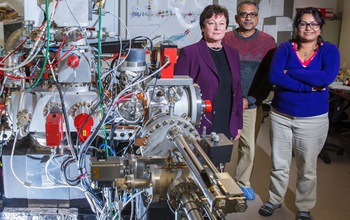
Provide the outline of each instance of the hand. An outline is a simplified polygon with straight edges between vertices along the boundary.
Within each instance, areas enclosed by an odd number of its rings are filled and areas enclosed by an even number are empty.
[[[244,110],[248,109],[249,103],[248,105],[248,100],[245,98],[243,98],[243,110]]]
[[[312,87],[312,91],[323,91],[327,89],[324,87]]]
[[[238,129],[238,133],[234,138],[233,140],[235,141],[239,139],[241,135],[242,131],[242,129]]]

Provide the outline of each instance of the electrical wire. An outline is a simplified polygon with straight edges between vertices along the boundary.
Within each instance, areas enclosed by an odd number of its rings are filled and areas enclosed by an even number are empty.
[[[122,24],[123,28],[125,28],[127,36],[126,37],[128,40],[129,38],[129,47],[127,51],[129,52],[126,54],[126,58],[128,56],[130,51],[131,45],[131,37],[129,29],[123,20],[119,17],[109,11],[106,11],[106,14],[110,14],[114,17],[118,19],[121,24]],[[117,69],[125,60],[125,58],[118,63],[117,64],[114,68]],[[120,43],[121,46],[120,47],[119,55],[121,54],[122,50],[122,44]],[[121,40],[119,37],[120,41],[121,43]],[[112,67],[113,69],[113,66]]]
[[[144,219],[143,218],[148,211],[149,209],[149,207],[151,203],[153,198],[153,193],[149,199],[148,198],[149,201],[146,207],[144,212],[139,219],[142,220],[140,219]],[[169,205],[170,205],[169,200],[167,200],[168,204]],[[173,213],[175,212],[172,210],[170,210],[174,212]]]
[[[0,92],[0,97],[1,97],[5,89],[5,86],[8,76],[5,76],[3,79]]]
[[[59,54],[59,53],[61,50],[66,40],[66,36],[64,35],[62,40],[53,58],[52,59],[53,61],[56,60],[56,59]],[[50,66],[51,68],[53,67],[51,66]]]
[[[101,39],[102,41],[102,8],[99,8],[99,20],[98,39],[98,49],[97,64],[97,68],[98,86],[100,94],[100,99],[103,100],[103,93],[101,77],[101,60],[102,44]],[[105,145],[107,142],[107,134],[106,127],[107,126],[103,125],[103,129]],[[102,118],[104,116],[105,112],[104,106],[101,102],[100,106]],[[108,157],[109,155],[108,150],[106,150],[106,156]]]
[[[61,164],[61,180],[56,178],[50,171],[50,166],[54,165],[53,162],[57,154],[53,151],[45,165],[45,172],[46,176],[53,184],[62,184],[52,188],[63,187],[76,187],[83,191],[93,211],[102,217],[110,214],[109,205],[102,200],[91,187],[91,180],[86,167],[86,156],[88,149],[92,148],[91,144],[103,126],[105,139],[107,141],[105,126],[107,120],[116,120],[115,123],[120,123],[121,120],[130,122],[121,116],[117,119],[114,114],[118,111],[117,107],[118,103],[137,93],[133,91],[134,88],[154,76],[166,66],[168,65],[169,60],[159,69],[146,77],[141,74],[137,77],[129,84],[116,96],[111,96],[109,101],[104,105],[103,100],[109,98],[104,91],[110,90],[117,81],[118,73],[116,70],[125,60],[118,56],[114,64],[110,66],[110,70],[101,76],[101,34],[102,29],[99,23],[99,43],[97,57],[97,64],[98,76],[97,80],[100,97],[99,98],[100,110],[102,113],[100,122],[95,128],[91,135],[85,141],[80,144],[73,145],[69,123],[64,101],[64,96],[55,76],[53,67],[63,60],[64,57],[72,52],[75,47],[74,45],[62,56],[56,61],[57,55],[62,49],[65,39],[61,43],[52,61],[49,59],[50,43],[50,26],[54,12],[50,14],[48,8],[48,0],[46,0],[46,26],[42,26],[40,34],[40,38],[35,43],[28,57],[21,64],[16,66],[16,68],[22,67],[33,61],[39,52],[43,52],[45,55],[44,63],[39,76],[30,88],[32,88],[44,82],[52,83],[57,89],[61,101],[65,127],[66,136],[71,155],[65,158]],[[12,151],[11,164],[11,169],[16,179],[24,186],[30,188],[44,188],[50,189],[50,187],[43,187],[33,186],[26,182],[21,180],[16,174],[13,168],[13,155],[19,131],[14,132],[15,138]],[[132,217],[134,214],[133,200],[145,191],[143,190],[131,195],[119,208],[114,218],[118,217],[120,219],[122,210],[131,202],[132,204]],[[67,171],[69,166],[73,164],[77,166],[79,175],[73,178],[68,176]],[[129,139],[129,144],[124,150],[124,154],[133,143],[134,136],[140,131],[141,127],[140,125]],[[99,148],[109,149],[114,156],[118,155],[108,143],[103,143]],[[43,74],[50,70],[54,79],[42,79]],[[46,30],[46,45],[44,50],[41,49],[43,42],[41,39],[44,35]],[[67,6],[83,33],[84,31],[70,9],[67,0],[65,0]],[[105,90],[103,87],[103,81],[108,75],[112,78],[107,80]],[[39,62],[32,68],[34,72]],[[152,50],[153,50],[153,45],[149,38],[146,38],[150,41]],[[96,63],[92,63],[92,68],[95,68]],[[102,9],[100,8],[99,14],[102,15]],[[49,69],[46,69],[46,63],[48,63]],[[130,42],[127,46],[131,47],[131,39]],[[96,108],[92,112],[95,114]],[[99,22],[102,22],[101,17]],[[11,71],[11,68],[6,69]],[[127,29],[129,37],[129,30]],[[128,50],[127,57],[130,50]],[[84,34],[81,36],[86,37]]]
[[[74,162],[75,162],[75,159],[72,157],[67,157],[66,159],[62,161],[61,168],[61,179],[63,179],[67,185],[74,186],[78,186],[76,185],[80,184],[81,178],[79,175],[73,179],[67,176],[67,171],[68,166]]]
[[[56,156],[56,150],[57,149],[53,148],[52,147],[51,152],[49,159],[45,164],[45,173],[47,178],[54,184],[60,184],[62,185],[66,183],[61,180],[58,180],[55,176],[50,173],[49,167],[52,161]],[[57,164],[55,165],[58,167],[61,165]]]
[[[21,48],[23,44],[26,43],[27,39],[28,41],[28,37],[27,36],[25,40],[24,40],[11,51],[0,61],[0,64],[4,63],[10,56],[20,49],[20,46]]]
[[[133,194],[127,201],[123,203],[123,206],[121,211],[132,201],[138,196],[147,191],[144,189],[143,189],[138,192]]]
[[[41,40],[41,36],[40,36],[29,53],[28,57],[18,65],[13,67],[6,68],[2,67],[0,67],[0,70],[5,71],[12,71],[21,68],[25,66],[37,57],[38,53],[40,52],[41,44],[40,45]],[[42,29],[45,30],[45,29],[46,28]]]
[[[7,71],[12,71],[20,68],[25,66],[31,62],[32,60],[36,58],[38,53],[40,52],[39,48],[41,48],[41,44],[45,30],[47,33],[47,38],[46,36],[47,42],[47,47],[48,49],[50,33],[49,35],[50,27],[50,22],[51,24],[50,18],[52,19],[58,4],[58,0],[51,15],[49,15],[48,10],[48,0],[46,0],[46,25],[47,26],[43,25],[42,26],[38,28],[42,30],[41,31],[37,37],[35,42],[26,59],[16,66],[7,68],[0,67],[0,70]],[[42,72],[36,82],[37,82],[41,79],[43,72]],[[45,60],[47,59],[48,55],[48,50],[46,53]],[[20,79],[22,78],[14,77],[14,79]],[[44,60],[44,68],[46,64]],[[16,49],[11,52],[11,54],[16,50]],[[25,41],[21,43],[23,44]],[[20,47],[16,47],[17,49]],[[34,85],[36,84],[35,82]]]
[[[78,154],[81,159],[82,158],[81,156],[85,154],[93,139],[95,139],[96,136],[101,127],[105,122],[105,121],[110,114],[114,106],[115,105],[110,105],[107,110],[107,113],[104,115],[100,121],[100,123],[96,126],[95,130],[86,140],[80,147],[79,153]],[[129,89],[138,84],[142,82],[147,80],[155,75],[169,64],[169,59],[167,59],[165,64],[156,71],[144,78],[130,85],[120,92],[113,102],[114,103],[120,99]],[[79,162],[79,163],[83,163],[83,162],[80,158]]]
[[[67,1],[68,0],[65,0],[65,2],[70,13],[78,26],[83,33],[84,31],[84,29],[82,28],[80,23],[76,17]]]
[[[103,143],[105,144],[101,144],[98,149],[106,148],[105,149],[107,150],[108,149],[112,152],[113,156],[116,156],[116,154],[114,150],[107,144]]]
[[[14,134],[14,139],[10,157],[10,167],[12,174],[15,178],[22,186],[26,188],[37,189],[52,189],[65,188],[69,188],[73,187],[82,191],[85,192],[85,191],[82,187],[66,185],[62,185],[46,186],[35,186],[30,183],[26,181],[22,181],[18,176],[14,169],[13,162],[14,154],[17,143],[18,137],[17,133],[19,132],[17,130]]]
[[[42,69],[40,74],[38,78],[36,80],[31,86],[30,88],[33,88],[38,84],[42,77],[44,73],[46,68],[46,64],[49,58],[49,54],[50,38],[50,25],[51,23],[49,11],[49,0],[46,0],[45,8],[46,14],[46,47],[45,56]],[[56,5],[57,7],[57,4]]]
[[[72,139],[69,131],[70,131],[69,123],[68,123],[69,121],[66,108],[65,107],[65,103],[63,98],[63,94],[59,84],[55,81],[53,79],[47,78],[48,79],[44,79],[38,84],[42,83],[47,82],[47,81],[52,83],[57,88],[61,102],[62,113],[63,113],[65,123],[66,129],[68,136],[67,135],[68,146],[70,146],[71,153],[74,159],[77,160],[77,154],[76,150],[73,146],[72,143]]]

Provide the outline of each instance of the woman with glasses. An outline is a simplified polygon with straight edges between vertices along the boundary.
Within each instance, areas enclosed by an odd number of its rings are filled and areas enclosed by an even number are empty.
[[[241,88],[240,67],[239,56],[237,50],[222,43],[222,40],[229,23],[229,17],[227,9],[216,4],[205,7],[200,16],[199,24],[202,32],[202,39],[196,43],[185,47],[181,49],[174,71],[175,75],[189,75],[200,87],[202,95],[202,99],[211,101],[213,105],[213,112],[205,115],[202,118],[199,130],[200,134],[206,127],[206,133],[215,132],[225,134],[228,138],[232,138],[236,140],[240,137],[241,130],[243,126],[243,101]],[[224,157],[230,159],[232,155],[221,155]]]
[[[340,55],[336,46],[328,42],[324,42],[321,36],[321,31],[325,21],[320,12],[316,8],[308,7],[302,9],[297,12],[293,25],[295,36],[292,40],[283,43],[277,48],[272,61],[270,71],[270,82],[276,86],[272,103],[270,138],[272,149],[271,155],[272,163],[270,178],[269,201],[260,208],[259,213],[264,216],[271,216],[276,209],[281,207],[288,187],[289,171],[293,152],[295,156],[297,171],[296,198],[295,204],[298,210],[297,220],[311,220],[310,210],[315,207],[317,178],[316,176],[317,158],[325,142],[329,128],[328,113],[329,107],[328,100],[329,96],[328,87],[336,78],[340,65]]]

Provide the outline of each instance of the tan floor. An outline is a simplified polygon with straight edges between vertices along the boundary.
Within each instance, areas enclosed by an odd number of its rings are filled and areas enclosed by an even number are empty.
[[[330,152],[331,164],[325,164],[319,157],[318,164],[318,198],[316,206],[311,212],[313,220],[346,220],[350,219],[350,162],[349,154],[350,150],[350,139],[341,138],[334,135],[328,139],[331,143],[341,144],[345,147],[347,147],[345,155],[339,156],[334,152]],[[251,180],[252,186],[258,197],[253,201],[248,201],[248,210],[244,213],[236,213],[228,215],[226,219],[245,220],[294,220],[297,210],[294,204],[295,194],[295,186],[296,174],[295,161],[292,162],[289,186],[283,207],[275,212],[271,217],[263,217],[258,214],[258,210],[262,204],[268,200],[268,196],[270,159],[269,126],[269,119],[268,117],[262,125],[258,138],[257,145],[254,169]],[[237,160],[237,147],[235,147],[232,156],[231,163],[227,165],[227,170],[233,177],[234,173],[235,164]]]

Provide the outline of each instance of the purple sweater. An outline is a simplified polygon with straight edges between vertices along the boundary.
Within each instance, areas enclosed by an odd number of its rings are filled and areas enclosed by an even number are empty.
[[[309,117],[316,116],[327,113],[329,109],[329,105],[328,101],[329,95],[328,90],[328,86],[333,82],[337,75],[340,67],[340,55],[336,46],[326,41],[319,49],[316,55],[307,67],[303,67],[297,56],[290,41],[280,44],[275,53],[271,64],[270,73],[270,82],[276,85],[272,106],[278,111],[296,117]],[[321,87],[326,88],[326,90],[320,91],[312,91],[312,87]],[[283,70],[287,70],[286,74]]]

